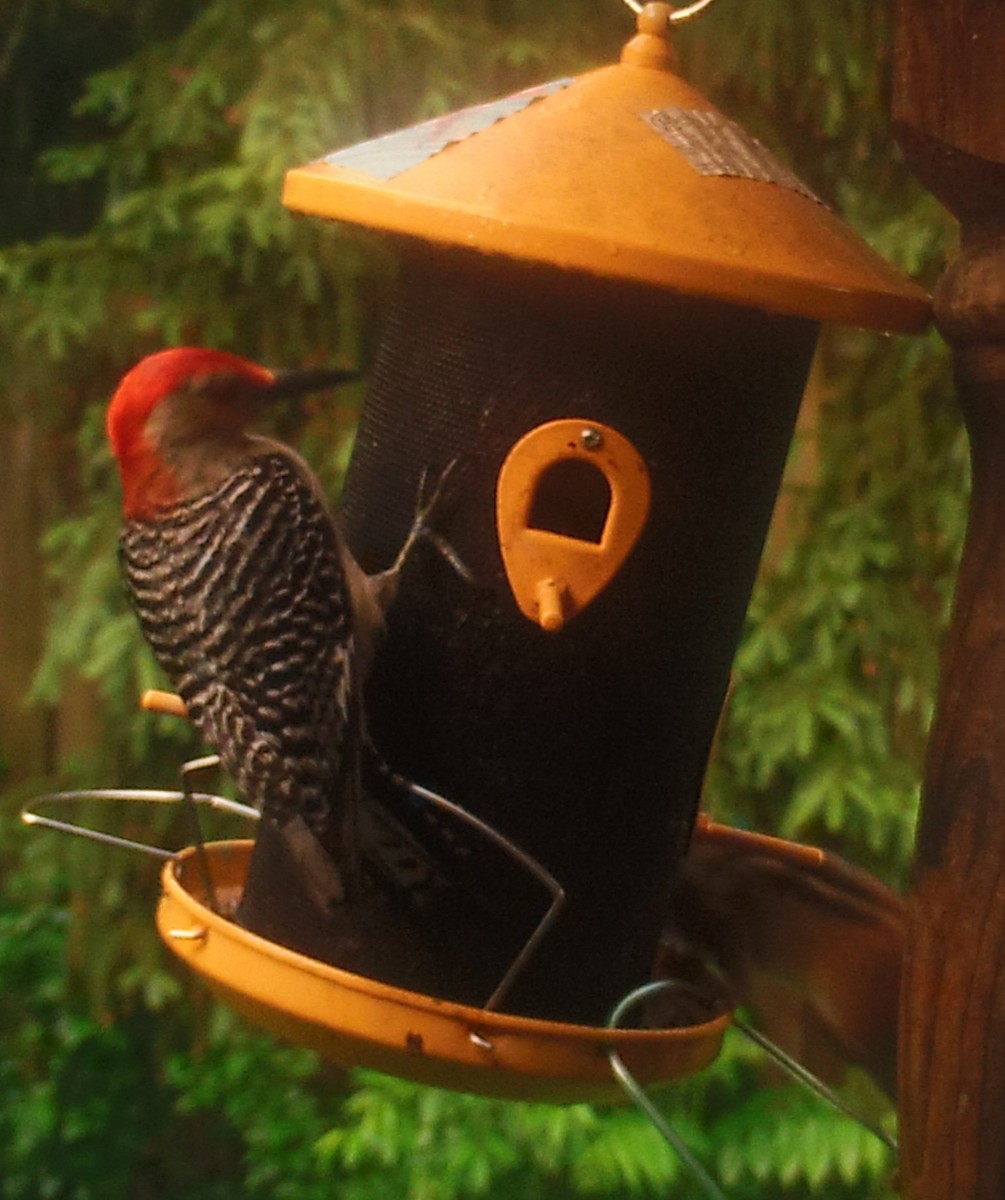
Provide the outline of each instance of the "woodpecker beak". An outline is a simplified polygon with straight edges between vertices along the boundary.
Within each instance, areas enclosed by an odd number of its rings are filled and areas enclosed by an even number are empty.
[[[359,379],[362,373],[360,371],[335,368],[307,368],[272,372],[272,382],[255,392],[261,399],[267,401],[278,400],[324,390],[337,385]]]

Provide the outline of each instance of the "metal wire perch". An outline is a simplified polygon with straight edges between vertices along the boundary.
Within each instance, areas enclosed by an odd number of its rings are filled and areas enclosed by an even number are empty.
[[[461,806],[431,790],[390,772],[389,777],[398,786],[402,787],[418,800],[431,804],[471,827],[506,853],[541,883],[551,896],[551,904],[483,1006],[485,1011],[493,1011],[499,1007],[557,919],[566,901],[566,893],[558,880],[534,858],[506,836]]]
[[[188,811],[195,853],[203,889],[212,912],[221,912],[210,867],[198,814],[200,807],[207,807],[254,821],[259,821],[259,811],[247,805],[212,793],[196,791],[193,786],[193,776],[219,766],[219,756],[211,755],[186,761],[181,768],[182,790],[102,788],[55,792],[44,795],[26,805],[20,814],[24,823],[87,839],[106,845],[140,852],[162,860],[173,860],[178,852],[50,816],[38,810],[53,804],[78,804],[90,801],[134,802],[184,805]],[[391,772],[386,772],[391,781],[421,803],[433,806],[472,828],[480,835],[502,850],[540,882],[551,898],[547,909],[482,1007],[486,1012],[498,1009],[553,925],[565,903],[565,892],[557,880],[539,862],[502,834],[461,806],[431,790]]]
[[[162,860],[174,859],[176,852],[156,845],[124,837],[50,816],[37,810],[55,804],[78,804],[91,801],[134,802],[164,804],[190,803],[256,821],[260,818],[256,809],[218,795],[184,789],[180,791],[126,788],[92,788],[48,793],[35,799],[23,808],[20,815],[23,823],[87,839],[106,845],[139,852]],[[186,769],[203,770],[210,762],[207,758],[186,763],[182,770],[184,780]]]

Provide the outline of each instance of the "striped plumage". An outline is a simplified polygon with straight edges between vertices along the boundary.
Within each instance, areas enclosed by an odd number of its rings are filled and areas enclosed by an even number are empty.
[[[193,722],[235,780],[242,798],[264,813],[253,862],[263,859],[258,842],[276,837],[310,903],[324,911],[344,901],[358,862],[354,834],[359,792],[360,691],[366,656],[382,620],[367,581],[345,548],[316,479],[291,449],[247,432],[271,400],[334,386],[352,373],[327,369],[276,373],[227,352],[186,347],[159,352],[142,360],[123,377],[107,411],[107,430],[122,480],[124,525],[120,545],[126,581],[143,630],[163,668],[184,699]]]
[[[291,449],[248,432],[269,400],[333,386],[347,373],[322,369],[278,374],[231,354],[188,347],[151,354],[124,376],[108,408],[107,431],[121,476],[124,523],[119,547],[125,579],[145,636],[205,740],[220,756],[243,798],[263,812],[240,895],[219,898],[225,913],[254,933],[304,954],[412,989],[472,997],[482,993],[482,976],[470,983],[469,954],[458,964],[462,983],[445,983],[442,948],[482,936],[467,893],[456,882],[456,840],[418,811],[365,743],[361,691],[411,547],[425,536],[463,576],[463,566],[425,524],[446,472],[416,517],[396,560],[384,571],[367,577],[355,562],[309,468]]]
[[[191,719],[234,777],[242,797],[280,825],[298,813],[324,844],[335,850],[347,792],[352,784],[359,720],[350,599],[333,521],[294,459],[274,450],[250,458],[221,482],[150,518],[126,521],[120,541],[122,562],[135,610],[154,653],[187,704]]]
[[[291,449],[248,432],[269,400],[326,388],[345,379],[347,372],[323,369],[278,374],[229,353],[188,347],[151,354],[124,376],[109,406],[106,427],[122,480],[124,524],[120,544],[125,579],[145,636],[186,705],[191,719],[233,777],[243,799],[263,812],[236,918],[257,933],[323,959],[378,968],[372,949],[387,957],[387,971],[411,952],[396,928],[397,899],[383,898],[375,883],[398,896],[423,896],[436,865],[382,803],[362,792],[362,685],[409,550],[426,528],[420,511],[396,561],[384,572],[367,577],[353,560],[313,473]]]

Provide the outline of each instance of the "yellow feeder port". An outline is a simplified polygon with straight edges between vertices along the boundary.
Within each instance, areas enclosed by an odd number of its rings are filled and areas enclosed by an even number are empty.
[[[645,461],[631,443],[616,430],[596,422],[568,418],[543,424],[525,435],[509,453],[500,473],[497,494],[497,522],[501,554],[514,595],[524,615],[549,631],[558,631],[608,583],[633,547],[645,523],[650,503],[650,482]],[[594,477],[605,492],[592,507],[600,518],[592,531],[583,527],[592,514],[568,509],[568,496],[583,497],[583,472]]]
[[[547,84],[344,149],[287,174],[283,199],[288,208],[439,244],[622,280],[628,280],[781,313],[893,332],[920,331],[930,318],[928,295],[883,260],[752,137],[674,73],[674,55],[666,39],[671,7],[652,3],[638,16],[638,35],[624,47],[620,63]]]

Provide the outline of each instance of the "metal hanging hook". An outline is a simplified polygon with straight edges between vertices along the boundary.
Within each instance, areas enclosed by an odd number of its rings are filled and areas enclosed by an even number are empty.
[[[733,1027],[767,1054],[796,1081],[817,1095],[838,1112],[854,1121],[883,1143],[895,1154],[899,1153],[898,1141],[850,1105],[836,1092],[774,1042],[734,1013],[732,1019]]]
[[[682,8],[673,10],[669,15],[669,24],[675,25],[684,23],[692,19],[714,2],[712,0],[695,0],[695,2]],[[638,0],[624,0],[625,4],[637,15],[641,14],[646,5]]]
[[[709,1200],[727,1200],[723,1191],[694,1155],[680,1134],[673,1128],[629,1071],[616,1051],[609,1047],[607,1053],[612,1072],[626,1093],[679,1156]],[[772,1041],[741,1019],[733,1011],[730,1022],[738,1032],[760,1048],[800,1084],[816,1094],[837,1111],[853,1120],[886,1145],[896,1155],[899,1143],[876,1124],[857,1112],[830,1088]],[[662,993],[676,991],[686,996],[694,993],[693,986],[681,980],[665,979],[643,985],[631,992],[616,1005],[607,1021],[608,1028],[619,1028],[622,1019],[633,1007]]]
[[[669,1123],[628,1069],[621,1057],[613,1047],[607,1047],[607,1057],[614,1077],[635,1105],[649,1120],[676,1154],[708,1200],[727,1200],[725,1193],[694,1154],[682,1136]],[[618,1029],[623,1018],[637,1005],[658,995],[676,991],[686,994],[693,991],[688,983],[672,979],[666,979],[645,984],[629,993],[614,1007],[607,1020],[607,1028]]]

